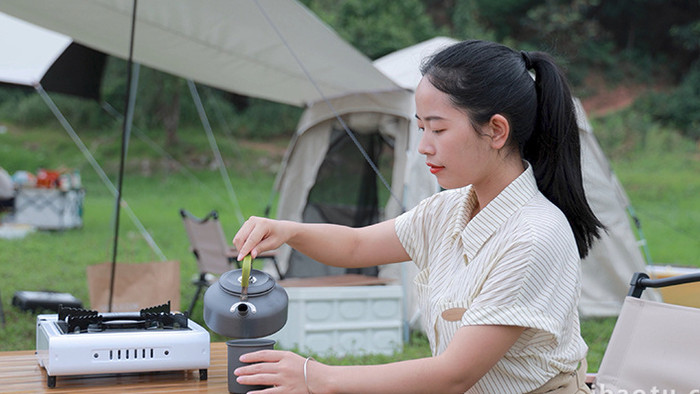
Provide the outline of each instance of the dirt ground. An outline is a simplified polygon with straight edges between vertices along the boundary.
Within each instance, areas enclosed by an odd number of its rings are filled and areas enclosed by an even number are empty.
[[[601,116],[619,110],[623,109],[631,105],[637,97],[651,89],[651,87],[644,85],[620,84],[615,86],[611,86],[599,76],[593,76],[586,79],[585,85],[596,93],[581,100],[586,113],[590,116]]]

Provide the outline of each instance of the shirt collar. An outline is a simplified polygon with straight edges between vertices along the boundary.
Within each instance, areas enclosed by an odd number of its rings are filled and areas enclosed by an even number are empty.
[[[504,222],[535,196],[538,190],[532,167],[529,163],[525,162],[526,170],[512,182],[473,218],[468,220],[476,203],[476,195],[472,187],[464,188],[469,196],[455,217],[452,235],[455,239],[460,236],[468,263],[472,261],[483,245]]]

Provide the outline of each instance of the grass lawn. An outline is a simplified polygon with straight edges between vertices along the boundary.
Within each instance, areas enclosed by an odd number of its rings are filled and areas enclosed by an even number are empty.
[[[80,169],[87,192],[84,205],[84,226],[80,229],[65,231],[42,231],[31,234],[24,239],[0,240],[0,290],[6,322],[1,332],[0,351],[35,349],[35,315],[10,306],[13,293],[19,290],[50,290],[70,293],[89,304],[86,271],[88,265],[112,261],[114,198],[67,136],[60,130],[26,129],[10,126],[6,134],[0,134],[0,164],[11,172],[18,170],[36,171],[39,167],[56,168],[62,166]],[[183,207],[199,217],[216,208],[228,239],[234,235],[238,227],[237,212],[217,169],[211,166],[206,139],[200,131],[181,132],[183,143],[172,154],[192,172],[179,172],[175,164],[163,160],[149,151],[142,141],[132,137],[123,192],[124,198],[167,258],[181,262],[181,279],[182,309],[186,308],[195,288],[190,282],[197,270],[178,211]],[[641,219],[654,261],[700,267],[700,176],[700,164],[697,147],[686,141],[674,149],[673,141],[664,140],[664,148],[648,146],[621,153],[611,151],[613,165]],[[219,143],[243,216],[263,215],[269,200],[280,151],[285,142],[278,142],[273,153],[223,138]],[[158,255],[151,250],[127,215],[122,212],[117,261],[132,263],[158,261]],[[589,370],[596,371],[615,322],[614,318],[582,320],[582,332],[589,346]],[[116,179],[119,134],[92,132],[84,136],[84,141],[112,179]],[[415,333],[402,352],[391,356],[368,356],[324,359],[333,363],[376,363],[427,356],[429,352],[426,338]],[[193,315],[194,320],[202,323],[201,301]],[[213,341],[226,339],[213,334]]]

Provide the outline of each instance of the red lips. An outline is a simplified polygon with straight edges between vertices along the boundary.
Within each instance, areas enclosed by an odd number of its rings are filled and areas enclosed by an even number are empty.
[[[436,174],[446,167],[442,166],[439,166],[431,164],[426,162],[426,164],[430,169],[430,171],[432,174]]]

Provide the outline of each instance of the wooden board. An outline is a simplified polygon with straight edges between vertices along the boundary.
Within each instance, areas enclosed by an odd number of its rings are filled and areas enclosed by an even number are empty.
[[[223,342],[211,343],[211,361],[207,380],[199,380],[199,370],[160,372],[69,376],[57,376],[56,388],[48,388],[46,371],[39,365],[34,351],[22,351],[0,352],[0,392],[55,393],[53,394],[83,392],[98,393],[131,392],[146,393],[162,393],[213,392],[224,393],[228,392],[227,353],[227,345]]]

